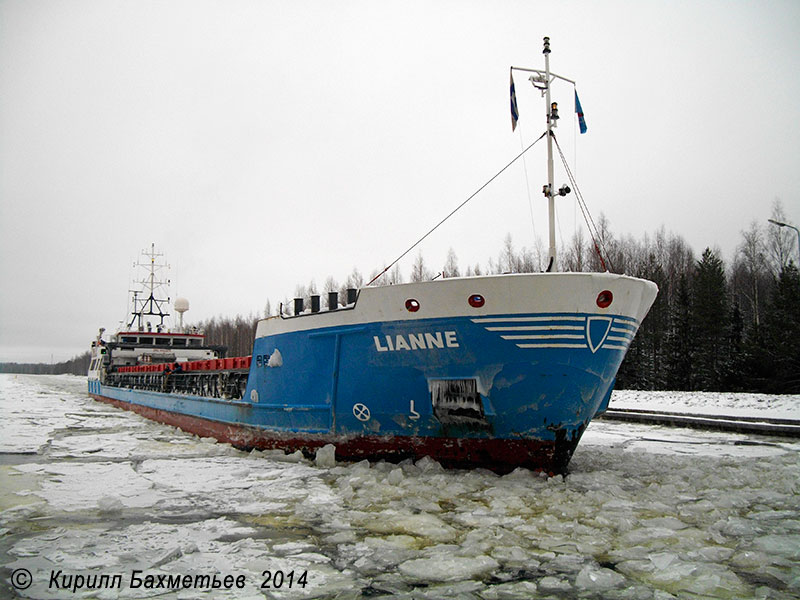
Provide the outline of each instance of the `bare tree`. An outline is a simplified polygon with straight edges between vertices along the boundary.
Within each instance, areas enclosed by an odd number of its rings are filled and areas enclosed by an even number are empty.
[[[355,266],[352,271],[343,284],[338,288],[339,296],[339,302],[341,305],[345,305],[347,301],[347,289],[360,289],[364,283],[363,277],[357,268]],[[336,290],[328,290],[332,292]]]
[[[538,272],[540,269],[539,261],[532,250],[524,246],[518,258],[519,264],[519,271],[525,273]]]
[[[744,312],[749,322],[756,326],[760,326],[763,303],[767,297],[766,291],[771,280],[767,257],[767,250],[762,229],[757,222],[753,220],[749,230],[742,231],[742,242],[738,248],[732,271],[732,281],[733,293],[739,305]]]
[[[768,250],[768,255],[773,274],[777,277],[785,268],[789,263],[793,255],[795,245],[797,241],[797,236],[794,230],[785,227],[781,227],[772,225],[768,230],[766,243]],[[771,219],[775,221],[782,222],[786,222],[786,216],[781,199],[775,199],[772,205]]]
[[[351,288],[359,289],[363,286],[364,282],[363,277],[359,271],[355,266],[351,274],[347,278],[344,285],[344,289]]]
[[[328,292],[332,291],[336,291],[339,289],[339,285],[333,277],[330,276],[326,278],[324,286],[324,291]]]
[[[456,253],[452,247],[449,248],[447,256],[445,265],[442,273],[443,277],[447,278],[452,277],[459,277],[460,275]]]
[[[666,242],[666,255],[662,259],[662,263],[668,283],[668,301],[671,305],[673,301],[672,293],[678,289],[678,285],[682,276],[685,277],[693,271],[695,262],[694,255],[692,250],[680,235],[670,234]]]
[[[432,274],[425,265],[425,264],[421,249],[418,253],[416,258],[412,267],[411,280],[413,282],[429,281],[432,278]]]
[[[308,285],[300,285],[296,286],[295,291],[295,298],[302,298],[306,307],[310,306],[310,299],[312,295],[318,295],[317,287],[315,281],[312,279]]]
[[[371,272],[369,276],[369,280],[371,285],[380,286],[384,286],[389,285],[389,279],[385,265],[383,269],[376,269]]]
[[[504,245],[500,255],[498,258],[498,268],[501,273],[514,273],[519,272],[519,260],[515,252],[511,234],[508,232],[504,239]]]
[[[402,284],[404,280],[399,264],[395,264],[395,265],[390,272],[389,276],[388,281],[390,285]]]
[[[308,290],[306,286],[301,284],[295,286],[294,294],[294,298],[301,298],[305,299],[309,295]]]
[[[616,266],[614,263],[615,248],[616,244],[610,229],[610,225],[609,221],[605,215],[601,213],[597,221],[597,232],[599,237],[595,241],[594,247],[596,251],[590,252],[588,256],[588,271],[601,272],[607,269],[616,271]],[[606,260],[605,266],[599,253],[602,253]]]
[[[586,256],[587,250],[584,238],[583,229],[578,229],[573,235],[569,246],[564,253],[563,269],[566,271],[581,272],[584,270],[587,260]]]

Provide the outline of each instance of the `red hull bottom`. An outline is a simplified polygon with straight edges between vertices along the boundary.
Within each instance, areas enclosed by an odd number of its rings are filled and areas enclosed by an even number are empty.
[[[337,460],[356,461],[365,459],[398,462],[409,458],[416,460],[428,455],[447,468],[487,468],[499,473],[507,473],[519,467],[555,474],[564,473],[581,435],[571,439],[559,435],[555,441],[517,440],[478,438],[374,436],[346,436],[311,434],[302,436],[266,430],[244,425],[235,425],[162,410],[97,395],[89,394],[96,400],[138,413],[147,418],[202,437],[211,437],[244,450],[279,449],[290,452],[299,450],[309,457],[313,457],[316,450],[327,444],[335,444]]]

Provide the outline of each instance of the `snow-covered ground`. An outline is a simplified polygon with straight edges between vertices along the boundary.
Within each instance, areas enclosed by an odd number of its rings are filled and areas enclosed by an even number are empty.
[[[609,408],[619,408],[640,409],[713,415],[750,416],[775,419],[793,419],[800,422],[800,395],[774,395],[747,393],[642,391],[630,390],[614,390]]]
[[[198,598],[635,598],[795,598],[800,596],[800,441],[599,421],[590,426],[572,461],[569,477],[548,478],[521,469],[502,477],[486,471],[447,471],[430,458],[414,463],[333,463],[329,452],[321,452],[316,462],[277,452],[248,454],[86,399],[84,378],[4,375],[0,377],[0,552],[3,566],[0,596],[13,596],[12,582],[24,585],[26,569],[32,584],[16,593],[29,598]],[[746,397],[622,392],[615,395],[612,406],[720,412],[726,401],[736,409],[761,410],[764,403],[796,415],[797,397],[764,399]],[[194,586],[202,574],[241,577],[241,589],[155,588],[159,577],[182,576]],[[57,588],[101,575],[121,575],[119,588],[69,591]],[[152,586],[131,587],[150,574]]]

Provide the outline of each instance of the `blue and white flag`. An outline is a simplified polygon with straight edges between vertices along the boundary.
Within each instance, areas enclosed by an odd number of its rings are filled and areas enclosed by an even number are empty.
[[[515,88],[513,78],[513,72],[510,71],[510,105],[511,111],[512,129],[512,133],[515,129],[519,118],[519,116],[517,105],[517,101],[515,92]]]
[[[585,120],[583,111],[576,90],[575,92],[575,111],[577,115],[581,134],[585,134],[587,131],[587,126]]]

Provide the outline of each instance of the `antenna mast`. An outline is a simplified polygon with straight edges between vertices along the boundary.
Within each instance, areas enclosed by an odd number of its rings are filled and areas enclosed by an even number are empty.
[[[164,311],[164,305],[168,305],[170,298],[160,299],[155,297],[157,291],[160,287],[169,285],[169,280],[158,280],[155,275],[159,269],[170,267],[166,263],[160,264],[156,262],[157,257],[162,257],[164,253],[157,253],[152,242],[150,252],[142,250],[142,256],[147,257],[149,262],[136,262],[133,267],[141,267],[148,270],[147,276],[141,280],[134,282],[143,285],[142,290],[133,290],[133,306],[132,317],[128,325],[129,329],[136,321],[139,332],[143,330],[143,319],[145,315],[157,316],[160,320],[158,327],[159,332],[163,327],[165,318],[170,314]],[[148,297],[140,299],[139,294],[146,295]]]
[[[551,72],[549,63],[550,45],[549,37],[544,37],[543,53],[545,58],[545,70],[511,67],[512,70],[525,71],[533,73],[528,80],[539,90],[546,99],[547,121],[546,135],[547,139],[547,183],[543,188],[543,193],[548,200],[549,228],[549,240],[548,263],[546,271],[551,272],[556,266],[555,205],[555,196],[564,196],[572,191],[566,184],[556,191],[554,183],[553,143],[554,135],[553,130],[557,125],[559,117],[557,103],[551,101],[551,84],[556,78],[575,85],[574,81]]]
[[[550,52],[549,37],[544,37],[543,53],[545,58],[545,89],[547,112],[547,183],[542,191],[548,199],[549,233],[548,272],[552,270],[556,265],[555,215],[554,182],[554,171],[552,141],[552,128],[557,127],[558,111],[556,103],[551,103],[551,79],[549,63],[549,56]]]

